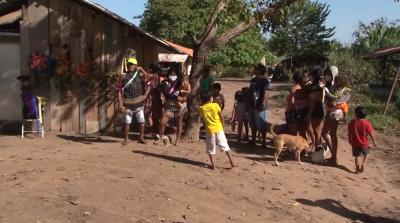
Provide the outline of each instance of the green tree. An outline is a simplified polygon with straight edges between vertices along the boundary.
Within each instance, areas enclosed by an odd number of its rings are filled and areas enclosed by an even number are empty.
[[[367,24],[360,22],[358,28],[354,33],[355,41],[352,45],[353,50],[360,58],[366,54],[380,48],[400,45],[400,26],[399,22],[388,22],[386,18],[381,18],[374,21],[369,24]],[[382,86],[386,85],[387,74],[394,74],[395,68],[394,64],[387,62],[392,58],[397,56],[395,55],[392,55],[384,57],[374,64],[379,73],[378,78],[380,78],[382,82]]]
[[[193,37],[201,35],[205,26],[207,25],[208,18],[212,12],[218,0],[178,0],[180,1],[172,0],[149,0],[146,6],[140,23],[140,27],[154,35],[188,46],[192,46],[194,43]]]
[[[150,0],[146,6],[140,25],[145,30],[157,36],[188,46],[194,46],[194,36],[200,36],[207,24],[208,19],[213,10],[218,2],[217,0]],[[255,27],[239,37],[231,43],[211,53],[208,59],[208,63],[215,65],[223,65],[246,66],[254,64],[260,61],[262,57],[266,54],[265,39],[262,35],[259,27]],[[239,23],[240,21],[240,13],[238,13],[230,19],[226,20],[224,25],[220,29],[219,33]]]
[[[232,65],[242,67],[252,65],[258,63],[267,54],[267,50],[265,46],[266,39],[260,34],[260,28],[255,28],[240,36],[236,40],[229,44],[211,53],[208,59],[208,63],[214,65],[220,64],[225,65]]]
[[[198,94],[200,77],[205,70],[207,59],[212,52],[232,42],[242,34],[261,25],[266,30],[276,25],[286,14],[286,7],[299,0],[218,0],[210,14],[208,13],[206,25],[201,29],[202,31],[200,35],[193,34],[194,52],[192,68],[190,79],[190,83],[192,87],[192,91],[189,97],[188,105],[189,109],[187,122],[185,130],[185,136],[194,140],[199,140],[199,131],[198,114],[197,110],[199,106],[199,99]],[[240,22],[232,23],[236,18]],[[154,3],[158,0],[154,0],[149,3]]]
[[[360,22],[356,30],[353,35],[355,37],[355,41],[352,46],[354,51],[359,54],[364,54],[380,48],[391,46],[400,45],[400,26],[399,22],[388,22],[386,18],[381,18],[374,21],[369,24],[367,24]]]
[[[289,8],[283,24],[272,31],[272,34],[268,44],[270,50],[279,56],[294,57],[299,59],[308,58],[313,58],[326,57],[330,49],[331,41],[328,39],[334,35],[334,27],[328,28],[325,24],[327,18],[330,12],[328,5],[308,0],[301,0],[291,5]]]

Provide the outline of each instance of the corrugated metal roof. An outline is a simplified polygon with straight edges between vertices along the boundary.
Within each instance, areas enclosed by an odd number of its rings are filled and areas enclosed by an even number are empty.
[[[89,0],[74,0],[80,2],[81,2],[91,7],[96,10],[105,14],[121,22],[122,23],[127,25],[133,28],[144,35],[150,38],[167,48],[178,53],[187,54],[178,48],[159,38],[149,33],[132,23],[115,13],[100,5]]]
[[[396,46],[398,47],[386,47],[378,49],[370,53],[367,54],[362,58],[367,59],[376,59],[389,55],[393,54],[400,53],[400,46]]]
[[[3,14],[8,14],[9,12],[17,10],[20,6],[26,2],[26,0],[0,0],[0,16],[5,15]]]
[[[100,5],[89,0],[72,0],[74,1],[88,6],[95,10],[108,16],[132,28],[158,43],[164,47],[174,52],[183,54],[187,54],[186,50],[185,50],[159,38],[149,33],[115,13]],[[23,4],[27,2],[26,0],[0,0],[0,16],[7,14],[20,8]]]
[[[163,40],[173,47],[180,51],[181,51],[181,53],[185,54],[191,57],[193,57],[193,49],[182,46],[165,40]]]
[[[13,23],[21,19],[22,17],[22,10],[18,9],[20,10],[15,11],[5,15],[1,16],[0,17],[0,26],[3,25],[5,25]]]

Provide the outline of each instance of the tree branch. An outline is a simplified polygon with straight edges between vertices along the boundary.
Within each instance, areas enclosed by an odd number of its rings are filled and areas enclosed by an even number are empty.
[[[256,26],[263,18],[267,18],[284,7],[288,6],[299,0],[282,0],[275,4],[269,6],[260,12],[258,13],[264,15],[260,17],[255,15],[248,21],[244,21],[240,23],[235,27],[227,31],[217,38],[214,43],[214,48],[218,48],[228,43],[237,37],[241,34]]]
[[[229,2],[231,0],[220,0],[217,5],[212,15],[209,20],[208,24],[205,30],[205,31],[200,39],[196,44],[199,44],[209,37],[213,30],[216,30],[217,23],[217,19],[219,14],[225,7]]]

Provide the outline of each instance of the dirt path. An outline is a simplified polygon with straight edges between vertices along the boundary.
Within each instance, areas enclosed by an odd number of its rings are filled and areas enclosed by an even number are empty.
[[[220,153],[217,157],[217,166],[222,167],[214,172],[208,169],[208,158],[205,153],[204,143],[184,143],[179,146],[166,147],[131,143],[126,149],[120,146],[121,139],[110,137],[86,137],[50,134],[43,140],[34,138],[21,140],[16,136],[0,136],[0,222],[32,222],[37,223],[78,222],[273,222],[400,222],[400,211],[399,140],[387,137],[380,137],[381,146],[380,150],[374,151],[365,173],[358,175],[352,173],[354,166],[350,148],[346,142],[342,130],[340,141],[340,168],[315,165],[305,161],[303,166],[298,166],[292,154],[287,153],[283,157],[282,167],[273,166],[272,151],[231,142],[235,160],[239,167],[231,170],[227,169],[229,164],[225,156]],[[234,91],[248,84],[241,82],[222,82],[224,95],[228,100],[225,115],[229,118]],[[283,123],[283,110],[272,101],[271,108],[271,122]]]

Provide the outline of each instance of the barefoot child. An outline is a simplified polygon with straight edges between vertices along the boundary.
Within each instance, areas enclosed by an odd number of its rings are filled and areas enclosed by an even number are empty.
[[[230,150],[224,131],[224,120],[222,115],[220,106],[216,103],[212,103],[213,99],[212,95],[209,93],[204,93],[201,97],[203,105],[199,107],[199,112],[201,116],[207,131],[206,138],[206,148],[209,155],[212,166],[212,169],[216,169],[215,168],[214,156],[216,152],[216,145],[223,151],[225,151],[229,159],[232,169],[234,165],[229,151]]]
[[[376,147],[376,142],[373,134],[374,130],[372,126],[369,121],[365,119],[367,115],[364,107],[360,106],[355,109],[356,118],[349,123],[348,128],[348,141],[352,146],[353,156],[355,157],[356,173],[360,173],[364,171],[364,166],[366,162],[368,156],[369,150],[369,146],[368,135],[372,139],[375,149]],[[363,159],[361,164],[360,160],[362,155]]]
[[[249,89],[250,88],[246,87],[242,89],[238,95],[235,95],[237,102],[237,104],[235,108],[235,118],[238,122],[238,141],[240,142],[242,138],[243,134],[243,126],[245,130],[245,141],[248,141],[249,137],[248,138],[249,128],[247,118],[246,109],[246,105],[248,97]]]

